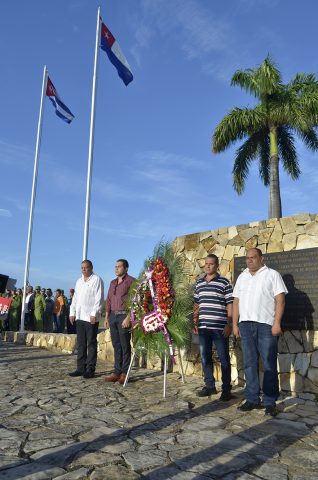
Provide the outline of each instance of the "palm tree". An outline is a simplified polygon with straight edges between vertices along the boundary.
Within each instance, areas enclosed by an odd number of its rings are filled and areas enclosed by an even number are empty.
[[[315,129],[318,124],[318,82],[314,74],[298,74],[287,84],[283,84],[281,74],[271,58],[267,56],[263,63],[255,69],[239,70],[235,72],[232,78],[231,85],[237,85],[255,96],[259,101],[254,108],[233,108],[223,119],[216,128],[213,135],[213,152],[218,153],[223,151],[235,141],[245,139],[244,143],[237,149],[233,170],[234,188],[240,195],[244,190],[245,184],[251,162],[258,159],[259,163],[259,175],[265,186],[270,186],[269,210],[269,218],[282,217],[279,177],[279,160],[283,162],[283,167],[293,180],[298,179],[301,173],[295,146],[295,136],[301,137],[307,148],[313,151],[318,150],[318,137]]]

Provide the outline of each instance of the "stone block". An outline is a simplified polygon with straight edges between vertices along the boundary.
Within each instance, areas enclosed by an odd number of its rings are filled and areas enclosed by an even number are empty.
[[[255,235],[249,239],[245,244],[245,246],[246,250],[257,247],[258,243],[258,237],[259,236]]]
[[[266,226],[269,227],[275,227],[276,225],[279,221],[277,218],[273,218],[266,220]]]
[[[258,237],[258,242],[259,244],[268,243],[269,240],[272,234],[273,230],[273,228],[268,228],[260,233]]]
[[[284,338],[285,342],[286,342],[289,353],[302,353],[304,350],[302,343],[298,340],[295,337],[291,332],[287,331],[283,333]]]
[[[283,232],[281,226],[279,222],[277,222],[272,232],[270,239],[273,242],[281,242],[283,234]]]
[[[199,243],[199,238],[200,238],[198,233],[193,233],[195,234],[190,234],[185,236],[184,239],[184,244],[185,250],[195,250],[197,247]]]
[[[239,251],[237,255],[238,257],[245,256],[246,254],[246,248],[243,246],[241,246]]]
[[[213,252],[210,253],[214,253],[217,257],[218,255],[219,260],[221,260],[225,251],[225,247],[221,245],[218,244],[217,243],[213,249]]]
[[[296,246],[297,235],[293,232],[294,233],[284,234],[282,240],[284,251],[288,251],[293,250]]]
[[[176,252],[181,253],[183,250],[184,252],[185,244],[185,240],[184,236],[179,236],[181,237],[176,237],[175,242],[174,240],[174,245]]]
[[[304,379],[303,392],[307,392],[311,393],[318,394],[318,385],[317,385],[310,380],[309,378],[306,378]]]
[[[296,356],[294,366],[294,370],[301,375],[304,376],[306,375],[310,362],[310,357],[311,355],[307,353],[297,353]]]
[[[278,369],[280,373],[289,373],[294,370],[294,364],[296,355],[287,353],[288,354],[281,354],[281,352],[278,356]]]
[[[302,330],[301,332],[303,347],[304,345],[304,351],[307,352],[312,352],[316,350],[318,350],[318,331],[316,331]]]
[[[201,243],[203,247],[206,251],[206,252],[210,252],[214,246],[218,244],[218,242],[215,237],[209,236],[211,237],[206,238],[203,240],[201,240]]]
[[[221,260],[219,267],[220,274],[223,276],[224,276],[229,272],[229,268],[230,262],[226,260]]]
[[[308,372],[307,376],[310,381],[317,386],[318,386],[318,368],[312,367],[310,367],[308,371]]]
[[[236,235],[236,236],[229,240],[228,245],[240,246],[240,247],[245,243],[241,237],[240,235]]]
[[[267,252],[267,244],[260,244],[262,245],[258,245],[258,247],[262,252],[264,254],[268,253]]]
[[[310,363],[311,367],[315,367],[318,368],[318,350],[317,350],[313,352],[311,356],[311,361]]]
[[[253,236],[258,235],[258,228],[254,227],[249,227],[244,230],[240,230],[239,233],[240,237],[242,238],[245,243],[253,237]]]
[[[310,222],[311,220],[309,213],[304,213],[300,214],[293,216],[294,222],[295,220],[296,225],[303,225]]]
[[[304,229],[306,234],[313,236],[314,236],[318,237],[318,223],[314,221],[311,222],[305,225]]]
[[[29,345],[33,345],[34,335],[33,333],[27,333],[26,340],[26,344]]]
[[[249,224],[239,224],[241,225],[237,225],[237,228],[238,232],[243,231],[241,230],[245,230],[249,228],[250,228]]]
[[[228,234],[228,228],[226,227],[221,227],[223,228],[219,228],[218,231],[218,235],[223,235]]]
[[[304,234],[305,233],[304,226],[302,225],[297,225],[296,232],[297,236],[301,234]]]
[[[56,344],[57,348],[58,348],[62,350],[64,348],[65,338],[63,334],[58,334],[57,336],[57,340]]]
[[[193,271],[193,275],[198,276],[202,274],[203,272],[203,270],[198,261],[197,263],[196,261],[195,266]],[[203,264],[203,260],[202,258],[202,262]]]
[[[296,224],[293,218],[291,217],[284,217],[280,219],[280,223],[282,228],[283,233],[286,234],[290,233],[295,232],[296,228]]]
[[[195,259],[205,259],[207,255],[207,251],[206,250],[201,243],[200,243],[195,253]]]
[[[302,392],[303,390],[303,377],[295,372],[291,372],[289,373],[282,373],[279,375],[279,379],[280,389],[286,391],[297,392]]]
[[[297,244],[296,249],[313,248],[318,246],[318,238],[306,234],[302,234],[298,236],[297,240]]]
[[[225,248],[225,250],[223,256],[223,260],[232,260],[232,259],[234,255],[234,246],[230,245],[227,245]]]
[[[269,253],[282,252],[284,249],[283,244],[280,242],[276,241],[272,241],[272,236],[271,239],[267,246],[267,253]]]
[[[209,231],[201,232],[199,234],[200,243],[203,240],[212,236],[212,237],[216,237],[217,235],[217,230],[207,230]]]
[[[229,242],[228,236],[227,234],[225,235],[219,235],[217,236],[217,240],[219,244],[225,247]]]
[[[238,235],[238,232],[236,226],[231,226],[233,227],[229,227],[228,232],[228,236],[229,240],[230,240]]]

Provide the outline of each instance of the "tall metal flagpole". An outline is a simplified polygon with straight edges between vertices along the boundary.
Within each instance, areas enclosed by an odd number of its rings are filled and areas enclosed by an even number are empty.
[[[29,266],[32,240],[33,220],[37,181],[39,153],[41,141],[42,125],[43,121],[44,105],[44,98],[46,93],[47,79],[48,75],[46,66],[45,64],[43,73],[42,90],[41,94],[40,109],[38,123],[37,135],[36,144],[34,166],[32,189],[29,219],[28,233],[26,253],[25,267],[23,289],[22,311],[21,316],[21,322],[20,331],[23,332],[24,330],[25,302],[26,298],[26,289],[28,284],[29,274]]]
[[[91,189],[92,169],[93,159],[94,137],[95,111],[95,104],[97,84],[97,73],[99,50],[100,26],[101,26],[100,7],[98,7],[97,19],[96,34],[95,48],[94,69],[93,78],[92,95],[91,112],[90,129],[89,144],[88,163],[87,180],[86,197],[85,218],[84,231],[83,254],[83,260],[87,259],[88,238],[89,230],[90,203]]]

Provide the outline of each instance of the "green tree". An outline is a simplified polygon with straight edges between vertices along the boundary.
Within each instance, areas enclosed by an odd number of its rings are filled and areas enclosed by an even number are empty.
[[[227,114],[216,128],[213,135],[213,152],[218,153],[223,151],[236,141],[244,139],[244,143],[237,149],[233,169],[234,188],[240,195],[244,190],[251,162],[257,159],[259,163],[259,175],[265,186],[270,186],[269,209],[269,218],[282,216],[279,175],[279,160],[281,160],[283,167],[293,180],[298,179],[301,174],[295,144],[295,137],[298,136],[310,150],[314,151],[318,150],[318,140],[316,129],[318,122],[318,82],[314,74],[298,74],[287,84],[282,84],[282,75],[271,58],[267,56],[263,63],[255,69],[239,70],[235,72],[232,78],[231,85],[237,85],[257,98],[258,102],[254,108],[234,108]]]

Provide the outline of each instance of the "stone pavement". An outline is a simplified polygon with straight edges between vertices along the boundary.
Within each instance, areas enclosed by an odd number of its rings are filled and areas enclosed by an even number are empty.
[[[159,372],[143,370],[134,371],[127,387],[105,384],[102,377],[106,372],[106,365],[99,361],[97,375],[94,379],[70,378],[67,374],[75,368],[75,356],[62,355],[35,348],[0,342],[0,479],[15,480],[57,479],[62,480],[88,479],[93,480],[142,479],[205,480],[210,479],[241,480],[313,480],[318,478],[318,407],[312,395],[304,394],[302,398],[286,398],[279,403],[280,414],[275,419],[264,417],[264,410],[257,410],[246,414],[237,412],[237,405],[242,399],[242,389],[234,389],[234,399],[228,403],[220,403],[217,396],[200,400],[195,393],[202,383],[200,379],[191,377],[184,386],[176,373],[168,375],[167,399],[162,399],[163,375]]]

